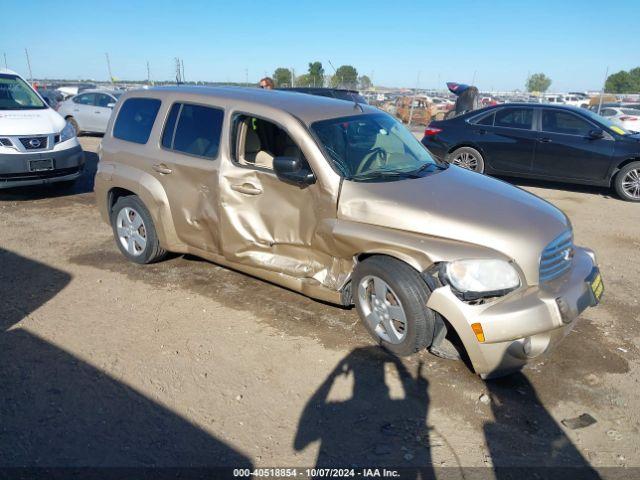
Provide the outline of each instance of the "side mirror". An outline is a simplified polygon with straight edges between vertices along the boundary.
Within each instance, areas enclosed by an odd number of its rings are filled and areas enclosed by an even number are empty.
[[[591,139],[601,139],[605,137],[604,131],[601,129],[594,129],[589,132],[588,137]]]
[[[112,102],[107,104],[107,108],[109,108],[113,109],[115,105],[115,102]]]
[[[307,166],[303,166],[301,160],[295,157],[288,157],[283,156],[274,158],[273,163],[274,170],[278,178],[286,182],[295,184],[301,186],[306,186],[315,183],[316,179],[312,171]]]

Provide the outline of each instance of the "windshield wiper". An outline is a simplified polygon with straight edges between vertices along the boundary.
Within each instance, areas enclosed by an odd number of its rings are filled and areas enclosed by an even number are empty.
[[[443,165],[436,163],[426,163],[422,165],[417,169],[412,172],[412,173],[417,174],[421,173],[429,168],[432,168],[436,170],[444,170],[447,168],[447,164]]]
[[[398,177],[419,178],[413,171],[399,170],[394,170],[390,169],[388,170],[377,170],[356,175],[352,175],[349,179],[363,180],[377,178],[394,177]]]

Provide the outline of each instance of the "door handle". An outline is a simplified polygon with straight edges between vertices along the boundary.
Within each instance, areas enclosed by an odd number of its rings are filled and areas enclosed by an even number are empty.
[[[544,138],[539,138],[538,141],[542,143],[551,143],[552,141],[551,139],[547,137],[542,137]]]
[[[262,193],[262,190],[249,183],[243,183],[245,184],[237,185],[232,185],[230,188],[235,191],[245,194],[250,195],[258,195]]]
[[[94,111],[94,113],[98,114],[102,113],[99,111]]]
[[[478,134],[483,135],[485,135],[487,132],[487,130],[483,129],[479,129],[478,132]]]
[[[171,169],[164,164],[160,163],[162,164],[156,164],[152,165],[153,170],[154,170],[159,173],[164,174],[170,174],[172,173],[172,169]]]

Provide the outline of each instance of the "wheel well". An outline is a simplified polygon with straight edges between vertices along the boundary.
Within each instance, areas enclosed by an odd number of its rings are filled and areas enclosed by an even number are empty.
[[[484,152],[475,145],[467,143],[463,143],[465,144],[461,144],[455,145],[456,146],[450,148],[447,152],[449,154],[458,149],[464,147],[472,148],[477,151],[484,157]]]
[[[130,196],[135,196],[135,193],[126,189],[117,187],[111,189],[108,193],[108,208],[109,214],[111,217],[111,212],[115,204],[120,198]]]
[[[636,157],[634,158],[630,158],[625,160],[618,165],[615,169],[612,175],[611,174],[610,184],[613,184],[614,179],[619,171],[627,165],[633,162],[640,161],[640,157]]]

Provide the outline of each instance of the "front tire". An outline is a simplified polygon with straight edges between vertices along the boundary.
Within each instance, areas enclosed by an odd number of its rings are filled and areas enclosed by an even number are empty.
[[[640,202],[640,162],[636,161],[625,165],[616,175],[614,179],[614,188],[617,194],[625,201]]]
[[[470,147],[460,147],[447,156],[447,162],[478,173],[484,173],[484,169],[485,167],[483,158],[479,151]]]
[[[116,243],[122,254],[131,261],[140,264],[146,264],[156,262],[162,259],[167,253],[160,245],[154,224],[150,214],[141,200],[136,196],[127,196],[117,200],[111,212],[111,223]]]
[[[419,273],[405,263],[391,257],[381,255],[369,257],[357,265],[353,275],[354,302],[359,315],[369,333],[381,346],[398,355],[407,356],[429,346],[432,342],[436,315],[426,305],[431,292]]]

